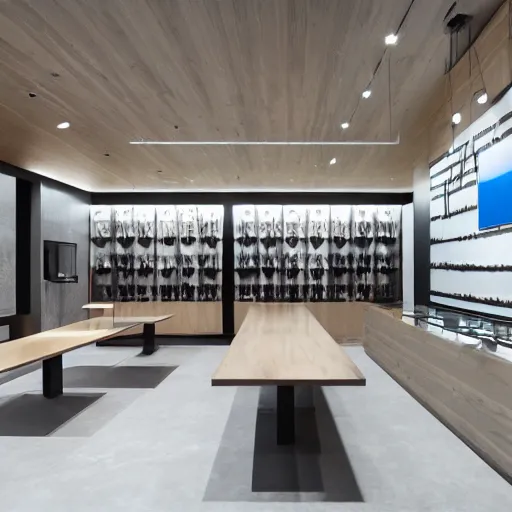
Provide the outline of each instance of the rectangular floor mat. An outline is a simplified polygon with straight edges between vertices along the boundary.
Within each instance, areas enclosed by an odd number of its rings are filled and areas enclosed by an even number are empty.
[[[64,369],[64,388],[155,388],[169,375],[178,367],[176,366],[77,366]]]
[[[53,399],[48,399],[39,394],[24,394],[6,402],[0,406],[0,436],[19,436],[42,437],[49,435],[95,402],[105,394],[99,393],[89,393],[87,394],[65,394]]]

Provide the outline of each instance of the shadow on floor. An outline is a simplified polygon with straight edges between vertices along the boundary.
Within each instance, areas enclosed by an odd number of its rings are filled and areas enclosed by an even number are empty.
[[[341,502],[363,502],[364,500],[330,410],[321,389],[310,390],[311,398],[305,392],[296,392],[296,443],[292,446],[277,446],[276,438],[275,388],[239,388],[228,420],[205,494],[204,501],[273,501],[296,502],[300,501]],[[250,406],[254,407],[252,414]]]
[[[103,393],[84,393],[80,394],[66,394],[49,400],[38,394],[23,394],[12,399],[0,406],[0,436],[17,436],[42,437],[50,434],[69,421],[103,396]]]

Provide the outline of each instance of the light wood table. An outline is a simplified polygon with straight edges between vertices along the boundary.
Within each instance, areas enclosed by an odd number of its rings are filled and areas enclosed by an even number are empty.
[[[43,395],[47,398],[55,398],[63,393],[63,375],[62,354],[81,347],[116,336],[140,323],[144,323],[144,342],[143,353],[150,354],[156,350],[155,331],[154,327],[156,323],[171,317],[171,314],[159,317],[135,317],[116,319],[109,317],[99,317],[74,323],[58,328],[0,344],[0,373],[15,369],[35,362],[42,361],[43,380]]]
[[[175,316],[174,314],[170,314],[155,316],[124,316],[115,314],[115,307],[116,303],[104,303],[98,302],[96,303],[89,303],[82,306],[82,309],[93,310],[109,310],[113,313],[109,316],[99,317],[109,321],[112,323],[112,327],[123,326],[128,323],[132,327],[139,324],[143,324],[143,347],[142,354],[149,355],[155,352],[159,347],[155,335],[155,324],[171,318]]]
[[[174,317],[174,314],[166,314],[168,315],[152,316],[131,316],[127,317],[119,316],[115,316],[112,318],[114,326],[133,325],[143,324],[143,346],[142,353],[145,355],[150,355],[156,351],[159,347],[155,334],[155,324]]]
[[[242,386],[277,385],[277,444],[290,444],[294,442],[295,434],[294,415],[294,387],[300,385],[337,386],[364,386],[366,381],[362,373],[344,351],[324,329],[304,304],[253,304],[250,308],[240,330],[233,340],[227,354],[214,374],[212,380],[212,386]]]

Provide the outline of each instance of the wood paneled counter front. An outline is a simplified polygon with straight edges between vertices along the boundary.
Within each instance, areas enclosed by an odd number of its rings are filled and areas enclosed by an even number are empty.
[[[510,481],[512,477],[512,363],[486,352],[445,339],[421,328],[409,325],[376,306],[368,306],[365,311],[364,334],[363,344],[367,354],[471,447],[487,462]]]

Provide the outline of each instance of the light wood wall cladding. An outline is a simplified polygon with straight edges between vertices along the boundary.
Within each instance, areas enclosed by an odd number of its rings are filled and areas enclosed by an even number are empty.
[[[471,446],[486,461],[501,472],[512,478],[512,363],[477,350],[444,340],[433,334],[405,323],[374,306],[367,306],[364,319],[364,347],[367,353],[398,382],[414,395]]]
[[[185,302],[160,302],[128,303],[115,303],[115,318],[145,316],[157,316],[169,314],[175,314],[172,318],[155,324],[157,335],[182,335],[222,334],[222,303],[218,302],[203,303]],[[112,310],[90,310],[91,317],[98,316],[112,316]],[[138,326],[123,333],[125,335],[140,335],[144,327]]]
[[[229,189],[274,188],[295,189],[364,187],[375,188],[411,187],[411,163],[417,155],[415,131],[421,130],[426,120],[420,115],[422,105],[444,74],[449,41],[441,22],[449,7],[446,0],[415,1],[401,30],[399,45],[388,51],[374,82],[372,97],[363,104],[359,99],[385,49],[383,36],[397,28],[411,0],[196,0],[192,1],[118,0],[1,0],[0,29],[2,45],[0,103],[0,159],[92,191],[124,190]],[[163,140],[359,140],[387,140],[400,130],[401,144],[395,147],[228,147],[132,147],[127,142],[140,137]],[[503,0],[465,0],[464,7],[474,18],[474,34]],[[388,57],[391,61],[392,134],[388,108]],[[349,119],[357,104],[361,103],[348,131],[340,133],[340,123]],[[334,172],[327,162],[336,156],[344,172]],[[72,122],[69,130],[54,129],[62,121]],[[38,98],[27,97],[33,90]]]
[[[363,323],[364,309],[367,303],[361,302],[309,302],[304,304],[314,315],[323,328],[339,343],[360,343],[363,335]],[[234,307],[235,333],[238,331],[245,318],[248,310],[253,302],[235,302]]]
[[[503,6],[499,8],[470,49],[444,78],[437,83],[424,106],[421,116],[424,121],[423,125],[418,124],[419,131],[416,135],[419,144],[428,148],[426,152],[418,150],[416,162],[425,165],[442,155],[452,146],[453,140],[491,107],[495,99],[512,81],[512,41],[509,37],[509,2],[503,2]],[[474,94],[486,87],[489,99],[485,105],[479,105],[475,100]],[[454,112],[461,112],[462,120],[459,125],[452,127],[451,118]]]

